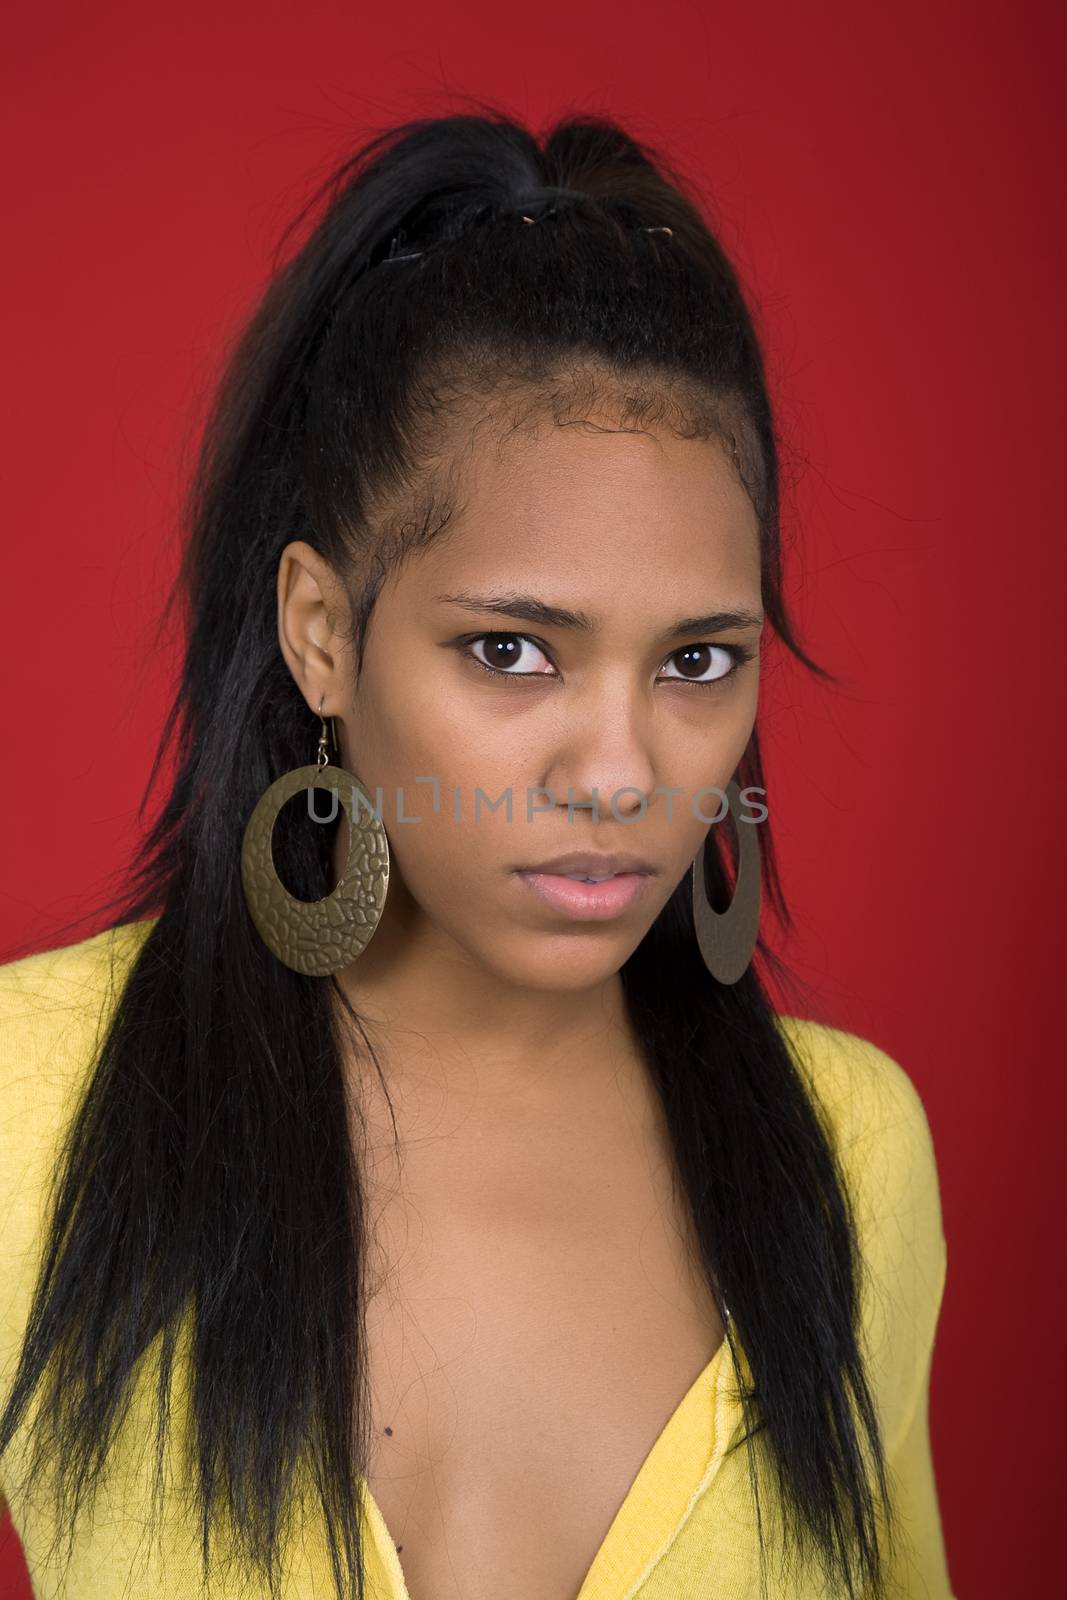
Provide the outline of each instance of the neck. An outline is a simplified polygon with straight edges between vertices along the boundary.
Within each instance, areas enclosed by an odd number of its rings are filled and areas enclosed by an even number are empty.
[[[395,880],[390,885],[388,906],[369,944],[357,960],[337,974],[338,984],[361,1020],[386,1072],[397,1076],[417,1061],[420,1071],[430,1066],[457,1088],[471,1087],[491,1071],[494,1083],[564,1085],[572,1092],[576,1081],[618,1072],[621,1062],[632,1066],[637,1054],[618,971],[593,986],[571,989],[523,985],[487,968],[427,918]]]

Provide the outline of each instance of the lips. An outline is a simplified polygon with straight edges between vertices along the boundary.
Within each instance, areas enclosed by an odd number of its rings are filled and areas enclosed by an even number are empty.
[[[557,913],[573,919],[588,921],[607,921],[619,917],[630,909],[648,887],[654,877],[651,871],[614,873],[601,882],[585,882],[558,872],[520,871],[515,874],[519,882]]]
[[[565,853],[535,864],[525,865],[516,869],[519,873],[606,878],[621,874],[653,875],[657,870],[650,862],[634,854],[621,852],[603,853],[585,851]]]

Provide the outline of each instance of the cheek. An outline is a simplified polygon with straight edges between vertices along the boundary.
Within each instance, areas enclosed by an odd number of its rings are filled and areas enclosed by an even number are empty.
[[[434,787],[428,780],[436,778],[442,805],[451,804],[451,790],[458,785],[465,799],[479,784],[490,795],[510,783],[526,781],[517,775],[531,741],[520,717],[513,721],[488,712],[490,707],[466,686],[449,652],[420,653],[413,647],[408,657],[414,663],[408,673],[367,672],[365,689],[350,711],[354,757],[362,762],[369,778],[391,789],[402,785],[406,811],[430,812]]]
[[[380,803],[394,867],[423,911],[445,921],[477,914],[478,903],[509,861],[522,857],[521,836],[525,821],[525,777],[521,769],[528,740],[510,739],[487,719],[458,714],[455,699],[449,705],[431,696],[394,693],[363,706],[354,721],[352,770]],[[491,808],[510,789],[513,798],[509,823],[506,804]],[[480,788],[481,798],[475,819],[475,798]]]
[[[654,820],[650,811],[648,819],[662,861],[671,863],[670,873],[676,883],[690,865],[723,808],[729,782],[734,777],[749,740],[755,715],[745,704],[718,719],[700,735],[680,742],[670,760],[673,777],[659,780],[676,792],[659,794],[654,798],[659,815]]]
[[[400,803],[396,795],[397,787],[403,790],[403,808],[406,815],[431,809],[433,790],[431,782],[417,783],[416,778],[440,779],[447,750],[446,726],[438,709],[423,695],[404,691],[402,683],[389,685],[386,692],[363,696],[351,715],[352,769],[370,789],[381,785],[384,820],[389,827]]]
[[[471,951],[478,951],[489,960],[492,947],[508,926],[507,902],[510,891],[507,868],[522,859],[522,828],[517,807],[513,808],[513,822],[509,825],[504,808],[490,815],[484,808],[476,824],[466,790],[460,790],[459,821],[454,810],[452,792],[442,792],[440,810],[434,813],[428,787],[424,787],[415,822],[406,823],[384,816],[389,843],[391,868],[424,918]]]

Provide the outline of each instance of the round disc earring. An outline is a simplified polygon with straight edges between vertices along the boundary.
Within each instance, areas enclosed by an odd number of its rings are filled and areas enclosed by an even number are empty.
[[[386,900],[390,865],[388,841],[382,820],[361,780],[341,767],[330,765],[326,722],[323,718],[316,763],[292,769],[274,781],[261,797],[246,825],[242,844],[241,865],[242,885],[250,916],[264,943],[284,965],[304,975],[325,976],[344,968],[364,952],[378,925]],[[308,814],[318,822],[334,820],[339,802],[345,808],[349,826],[349,846],[344,870],[332,893],[317,902],[301,901],[289,893],[278,876],[272,853],[272,831],[282,806],[302,790],[308,790]],[[329,817],[318,817],[313,798],[320,790],[334,796]],[[330,741],[337,749],[335,734]]]
[[[726,911],[719,913],[710,906],[705,887],[705,864],[706,836],[692,866],[692,900],[697,939],[702,957],[709,972],[721,984],[734,984],[748,968],[756,946],[761,902],[761,863],[757,824],[740,818],[740,789],[735,779],[731,779],[726,790],[738,837],[738,864],[732,900]]]

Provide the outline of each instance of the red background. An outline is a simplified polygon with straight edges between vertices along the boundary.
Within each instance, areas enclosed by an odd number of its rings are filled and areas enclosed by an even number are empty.
[[[793,671],[771,674],[764,709],[774,819],[798,934],[785,952],[829,1019],[877,1041],[907,1068],[926,1104],[940,1166],[949,1270],[934,1367],[930,1420],[953,1587],[969,1600],[1053,1592],[1060,1447],[1049,1426],[1064,1329],[1050,1286],[1062,1261],[1051,1174],[1061,1159],[1062,1053],[1055,965],[1062,898],[1053,688],[1061,686],[1062,542],[1062,126],[1055,109],[1061,25],[1052,5],[808,3],[541,4],[535,17],[482,3],[440,8],[417,0],[383,21],[368,8],[315,1],[149,9],[106,3],[23,7],[8,21],[4,284],[6,490],[0,748],[7,754],[0,940],[4,957],[50,942],[53,927],[89,909],[128,854],[175,656],[151,632],[174,560],[174,499],[224,342],[263,286],[276,236],[315,178],[374,127],[483,96],[539,126],[560,110],[606,111],[670,151],[706,186],[723,235],[759,308],[788,456],[792,596],[808,645],[847,682],[832,691]],[[29,1594],[8,1521],[0,1529],[0,1593]]]

